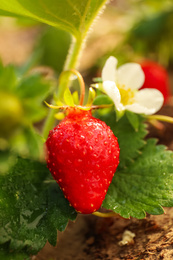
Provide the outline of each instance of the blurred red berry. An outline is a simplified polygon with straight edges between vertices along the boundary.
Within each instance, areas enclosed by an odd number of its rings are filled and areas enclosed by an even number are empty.
[[[144,72],[145,76],[145,81],[141,89],[146,88],[153,88],[157,89],[163,94],[164,98],[164,103],[166,103],[171,95],[171,90],[169,81],[169,77],[167,72],[162,66],[155,62],[151,61],[144,61],[140,64]]]

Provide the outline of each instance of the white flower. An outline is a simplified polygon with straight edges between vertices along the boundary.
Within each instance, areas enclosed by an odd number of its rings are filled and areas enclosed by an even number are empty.
[[[104,91],[113,101],[117,110],[119,111],[128,110],[133,112],[138,113],[149,115],[153,114],[159,110],[163,106],[164,98],[161,92],[156,89],[148,88],[143,89],[139,90],[142,86],[144,82],[145,78],[144,72],[139,64],[135,63],[127,63],[121,66],[117,70],[117,64],[118,62],[116,58],[111,56],[106,62],[104,67],[102,71],[103,89]]]

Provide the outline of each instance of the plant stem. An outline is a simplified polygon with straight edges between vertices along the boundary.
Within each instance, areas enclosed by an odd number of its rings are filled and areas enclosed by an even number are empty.
[[[73,69],[68,69],[70,70],[66,70],[62,72],[59,78],[60,83],[61,82],[61,78],[62,78],[66,75],[64,74],[68,75],[70,72],[77,76],[79,82],[80,88],[80,98],[79,105],[82,106],[83,104],[84,99],[85,95],[85,83],[82,76],[77,70]]]
[[[85,35],[81,36],[81,35],[77,38],[73,38],[71,46],[65,63],[63,71],[75,69],[77,69],[77,67],[80,55],[83,47],[83,43],[84,41]],[[59,83],[58,93],[57,94],[57,98],[62,98],[64,91],[70,84],[70,78],[71,74],[69,72],[65,77],[61,77],[61,79]]]
[[[170,123],[173,123],[173,117],[166,116],[162,115],[151,115],[146,117],[148,118],[146,119],[151,120],[157,120]]]
[[[83,35],[79,35],[77,38],[73,39],[70,49],[69,53],[66,60],[63,71],[77,68],[77,64],[83,47],[84,40],[86,35],[84,33]],[[44,125],[43,130],[43,137],[46,139],[51,128],[52,129],[54,126],[55,120],[54,116],[56,112],[54,109],[51,109],[47,118]],[[61,99],[65,90],[70,84],[70,78],[71,74],[69,72],[66,76],[62,77],[59,83],[59,86],[56,98]]]
[[[100,217],[106,218],[107,217],[117,217],[122,218],[120,215],[114,212],[103,213],[101,212],[95,211],[97,212],[93,212],[92,214],[97,216]]]

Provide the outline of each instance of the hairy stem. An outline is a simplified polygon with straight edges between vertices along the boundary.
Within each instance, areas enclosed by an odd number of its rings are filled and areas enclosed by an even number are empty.
[[[104,8],[105,4],[109,2],[109,0],[104,0],[100,6],[100,7],[90,21],[86,27],[85,24],[85,20],[91,4],[91,0],[89,0],[86,6],[86,8],[81,21],[79,31],[77,37],[73,39],[69,53],[67,57],[63,71],[73,69],[77,69],[78,62],[86,39],[87,34],[88,36],[89,29],[95,18],[98,13]],[[52,129],[54,125],[55,119],[54,120],[55,111],[50,111],[44,126],[43,129],[43,137],[46,139],[50,129]],[[70,75],[66,75],[68,76],[61,78],[61,81],[59,82],[59,86],[56,98],[61,99],[65,90],[70,84]]]
[[[69,53],[66,60],[63,71],[70,70],[72,70],[77,69],[78,63],[82,49],[83,49],[83,45],[85,36],[79,36],[76,40],[74,37],[70,48]],[[71,75],[69,72],[65,77],[61,77],[59,84],[58,92],[57,94],[57,98],[61,98],[62,97],[65,90],[70,84],[70,79]]]
[[[77,64],[84,44],[85,35],[82,35],[75,39],[73,39],[69,53],[64,67],[63,71],[77,68]],[[43,130],[43,137],[46,139],[48,135],[50,128],[51,130],[54,126],[55,120],[54,116],[56,112],[55,110],[51,109],[47,118],[44,125]],[[68,73],[68,74],[60,79],[58,90],[56,97],[59,99],[61,99],[65,90],[70,84],[70,73]]]

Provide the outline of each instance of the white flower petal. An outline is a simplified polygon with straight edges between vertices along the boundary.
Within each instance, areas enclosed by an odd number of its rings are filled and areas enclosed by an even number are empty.
[[[118,109],[116,110],[122,110],[123,108],[122,104],[121,103],[121,96],[119,91],[117,87],[116,86],[115,82],[111,81],[104,81],[103,84],[103,89],[108,96],[112,99],[114,103],[116,108]]]
[[[110,56],[107,60],[104,66],[102,71],[102,75],[101,76],[103,81],[116,81],[116,67],[118,62],[116,58],[112,56]]]
[[[134,103],[131,105],[126,106],[126,109],[136,113],[142,113],[148,115],[154,114],[155,113],[162,107],[164,100],[164,98],[161,92],[156,89],[149,89],[145,88],[147,89],[143,89],[137,92],[135,96],[135,103]]]
[[[145,106],[149,109],[154,109],[155,111],[154,113],[158,111],[162,106],[164,102],[164,98],[162,94],[159,90],[155,89],[153,89],[145,88],[136,93],[135,99],[136,99],[138,103]]]
[[[123,85],[127,88],[129,88],[133,90],[138,89],[143,85],[145,78],[144,72],[143,71],[140,65],[136,63],[127,63],[121,66],[117,69],[117,83],[121,85],[119,86]]]
[[[125,109],[135,113],[148,115],[153,114],[155,113],[155,109],[149,109],[137,103],[132,103],[134,104],[128,105],[126,106]]]

